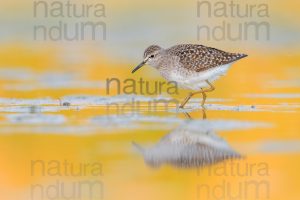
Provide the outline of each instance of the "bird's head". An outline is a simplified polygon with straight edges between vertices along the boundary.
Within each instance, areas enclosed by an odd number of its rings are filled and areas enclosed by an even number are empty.
[[[145,65],[149,65],[155,68],[157,68],[159,66],[162,54],[162,53],[164,49],[159,46],[155,45],[151,45],[145,50],[144,55],[143,61],[136,67],[134,69],[132,72],[133,73],[139,69],[143,66]]]

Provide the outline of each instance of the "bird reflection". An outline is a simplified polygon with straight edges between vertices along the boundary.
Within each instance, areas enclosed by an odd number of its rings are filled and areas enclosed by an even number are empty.
[[[192,120],[189,114],[185,114],[189,119],[165,136],[155,145],[149,148],[145,148],[133,141],[133,146],[143,155],[145,163],[151,167],[156,168],[162,165],[171,165],[180,168],[200,168],[211,165],[228,160],[241,158],[240,154],[231,148],[227,142],[218,136],[212,128],[199,126],[199,120]]]

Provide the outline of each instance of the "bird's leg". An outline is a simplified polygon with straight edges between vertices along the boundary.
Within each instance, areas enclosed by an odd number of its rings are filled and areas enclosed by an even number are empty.
[[[215,90],[215,87],[207,80],[206,79],[206,83],[211,87],[209,88],[203,90],[204,89],[201,89],[202,91],[203,99],[201,105],[204,109],[205,100],[206,102],[206,96],[207,98],[206,92],[211,92]]]
[[[179,108],[184,108],[184,107],[186,104],[195,93],[191,93],[193,92],[189,93],[189,94],[181,104]]]
[[[206,114],[206,110],[203,106],[202,112],[203,110],[203,120],[207,118]]]
[[[201,105],[204,109],[204,106],[207,96],[205,92],[204,93],[203,89],[201,89],[203,98],[202,101]]]
[[[184,111],[185,116],[190,120],[192,120],[192,118],[189,113],[185,112]]]
[[[210,87],[208,90],[208,91],[205,92],[210,92],[215,90],[215,88],[207,79],[206,82]]]
[[[204,109],[204,105],[207,97],[206,92],[211,92],[215,90],[215,88],[207,79],[206,82],[210,87],[211,88],[203,89],[201,87],[201,90],[197,92],[193,93],[196,94],[197,94],[201,93],[203,97],[201,104],[201,105]]]
[[[203,99],[201,105],[203,107],[205,103],[207,95],[206,96],[206,92],[210,92],[215,90],[215,88],[207,79],[206,82],[210,87],[211,88],[203,89],[201,87],[201,90],[197,92],[191,93],[189,94],[181,104],[179,108],[184,108],[184,107],[186,104],[190,99],[190,98],[196,94],[202,93],[201,94],[203,95]]]

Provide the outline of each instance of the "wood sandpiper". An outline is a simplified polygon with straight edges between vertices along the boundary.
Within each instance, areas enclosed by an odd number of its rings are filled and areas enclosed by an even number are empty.
[[[144,60],[131,72],[133,73],[146,64],[156,68],[165,79],[169,81],[175,81],[180,87],[194,91],[189,94],[181,104],[179,108],[183,108],[193,95],[201,93],[203,97],[201,105],[203,108],[206,98],[206,92],[211,92],[216,88],[211,84],[221,76],[225,75],[230,66],[236,61],[247,56],[246,54],[238,53],[231,53],[213,48],[195,44],[180,44],[167,49],[162,48],[156,45],[152,45],[145,50],[144,55]]]

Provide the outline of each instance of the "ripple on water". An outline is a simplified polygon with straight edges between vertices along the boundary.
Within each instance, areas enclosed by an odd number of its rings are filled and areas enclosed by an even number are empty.
[[[62,124],[66,122],[67,121],[64,115],[54,114],[27,114],[29,113],[23,114],[19,114],[9,114],[5,115],[5,116],[9,123],[16,124],[29,124],[27,125],[34,124]]]

